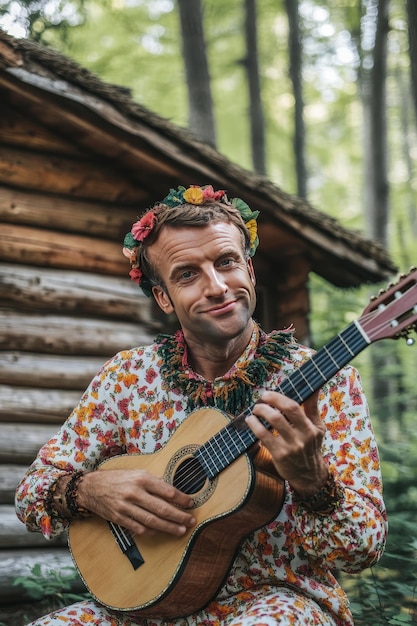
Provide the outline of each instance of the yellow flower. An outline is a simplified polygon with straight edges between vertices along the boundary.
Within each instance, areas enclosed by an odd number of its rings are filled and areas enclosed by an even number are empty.
[[[250,242],[251,246],[253,245],[257,237],[257,224],[255,219],[252,219],[247,222],[246,221],[246,226],[249,232],[250,238]]]
[[[202,203],[204,198],[203,193],[203,191],[198,187],[190,187],[183,193],[183,197],[186,202],[197,205]]]

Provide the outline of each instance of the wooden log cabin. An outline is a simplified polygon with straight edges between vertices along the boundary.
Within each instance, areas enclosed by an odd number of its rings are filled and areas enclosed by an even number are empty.
[[[266,329],[294,324],[299,339],[308,342],[308,276],[313,271],[339,287],[351,287],[384,280],[397,270],[383,247],[350,231],[300,198],[289,195],[264,178],[238,167],[209,146],[133,101],[126,89],[107,84],[55,51],[26,40],[17,40],[0,31],[0,449],[0,595],[3,603],[27,597],[23,588],[13,585],[13,579],[38,562],[51,569],[71,563],[64,541],[47,542],[39,535],[27,532],[15,516],[13,502],[17,482],[41,446],[68,415],[88,383],[104,361],[118,350],[147,342],[166,324],[151,303],[129,279],[127,262],[121,253],[122,239],[139,213],[179,184],[211,184],[247,201],[253,209],[261,210],[259,222],[260,247],[255,258],[259,301],[257,316]]]

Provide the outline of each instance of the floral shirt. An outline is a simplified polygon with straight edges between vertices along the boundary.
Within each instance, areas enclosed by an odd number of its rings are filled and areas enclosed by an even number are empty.
[[[320,411],[327,428],[322,450],[324,458],[344,488],[344,497],[331,514],[320,514],[308,512],[286,484],[284,504],[275,520],[245,539],[234,561],[224,585],[218,594],[219,608],[226,597],[233,601],[256,588],[288,586],[313,599],[333,616],[337,624],[353,624],[346,597],[333,575],[338,570],[355,573],[375,563],[383,552],[386,535],[386,515],[384,506],[378,453],[358,373],[353,367],[346,367],[321,389],[319,400]],[[77,470],[92,471],[105,459],[116,454],[138,454],[155,452],[163,446],[189,413],[186,395],[168,385],[161,371],[162,361],[159,343],[120,352],[108,361],[92,381],[77,406],[58,432],[41,450],[18,487],[16,495],[17,515],[30,531],[40,531],[49,539],[65,530],[67,522],[50,514],[47,504],[51,488],[61,475]],[[275,367],[268,371],[263,386],[254,390],[254,401],[266,389],[275,389],[285,377],[312,355],[313,351],[292,341],[279,368]],[[209,384],[212,390],[226,388],[237,371],[253,359],[259,339],[256,331],[245,351],[228,373]],[[184,361],[183,368],[192,377],[199,378]]]

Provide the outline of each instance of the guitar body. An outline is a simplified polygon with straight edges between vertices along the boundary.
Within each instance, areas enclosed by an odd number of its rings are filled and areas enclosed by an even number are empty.
[[[172,618],[190,615],[205,606],[215,595],[225,578],[241,541],[249,534],[274,519],[282,506],[284,486],[275,473],[267,452],[263,447],[257,449],[253,459],[245,452],[213,479],[206,479],[193,495],[194,503],[193,513],[197,521],[197,525],[180,538],[161,533],[150,536],[137,536],[132,538],[143,562],[135,568],[119,546],[108,522],[97,516],[77,519],[71,522],[69,532],[69,545],[72,556],[82,579],[93,596],[101,603],[112,609],[134,612],[147,617]],[[132,469],[145,470],[173,484],[178,469],[190,458],[195,450],[232,421],[226,414],[216,409],[200,409],[188,416],[162,449],[153,454],[123,455],[111,458],[99,467],[99,471],[119,469]]]

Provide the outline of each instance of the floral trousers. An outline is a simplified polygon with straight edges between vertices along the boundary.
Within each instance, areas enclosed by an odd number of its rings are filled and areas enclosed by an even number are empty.
[[[185,618],[179,618],[174,621],[137,618],[120,613],[111,612],[93,601],[80,602],[56,611],[33,622],[29,626],[166,626],[274,626],[278,624],[284,626],[337,626],[337,622],[312,599],[286,587],[278,588],[262,588],[244,592],[221,603],[217,601],[213,602],[195,615]]]

